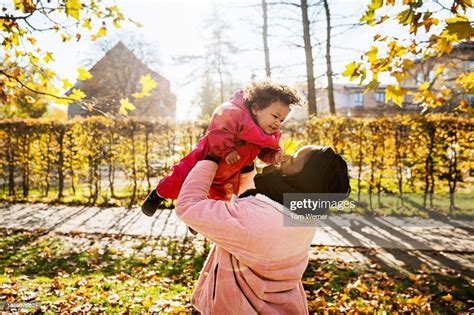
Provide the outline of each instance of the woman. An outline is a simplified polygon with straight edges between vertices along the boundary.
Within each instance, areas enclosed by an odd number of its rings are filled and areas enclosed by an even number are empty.
[[[192,298],[193,305],[204,314],[307,314],[306,297],[301,280],[308,263],[309,251],[316,227],[310,224],[302,224],[290,227],[283,224],[290,214],[288,209],[283,207],[283,194],[288,193],[350,193],[350,188],[346,162],[329,147],[305,146],[278,168],[272,167],[265,168],[262,175],[256,175],[253,181],[255,186],[241,195],[239,199],[229,202],[207,199],[208,192],[217,168],[216,157],[210,156],[199,162],[188,176],[177,200],[176,213],[181,220],[195,230],[216,243],[205,263]],[[240,187],[250,187],[252,182],[251,174],[243,174]]]

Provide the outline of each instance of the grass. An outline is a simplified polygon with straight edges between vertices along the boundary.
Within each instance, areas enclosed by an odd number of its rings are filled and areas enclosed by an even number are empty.
[[[194,313],[190,300],[192,291],[209,250],[209,244],[201,240],[153,239],[125,236],[103,236],[73,233],[69,234],[45,234],[41,231],[33,232],[2,230],[0,238],[0,264],[3,268],[0,278],[1,302],[38,302],[43,312],[50,313],[60,312],[153,313]],[[363,313],[384,312],[407,312],[449,314],[468,311],[473,299],[472,280],[450,271],[428,270],[426,266],[419,270],[412,270],[407,273],[393,273],[376,264],[368,263],[349,263],[339,258],[338,252],[357,250],[323,246],[313,248],[314,253],[330,253],[332,258],[311,259],[302,280],[307,294],[310,312],[342,312],[358,310]]]

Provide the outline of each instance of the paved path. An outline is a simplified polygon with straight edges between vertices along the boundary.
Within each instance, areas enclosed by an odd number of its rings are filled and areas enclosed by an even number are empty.
[[[381,249],[385,256],[384,260],[408,264],[428,262],[460,270],[474,270],[474,221],[451,220],[444,218],[431,219],[363,216],[352,214],[328,216],[327,220],[321,220],[312,245],[321,245],[376,249]],[[172,210],[161,210],[151,219],[142,214],[139,208],[107,208],[76,206],[54,206],[43,204],[4,204],[0,205],[0,227],[33,230],[40,228],[50,231],[67,233],[72,232],[116,234],[158,237],[192,237],[185,226],[174,214]]]

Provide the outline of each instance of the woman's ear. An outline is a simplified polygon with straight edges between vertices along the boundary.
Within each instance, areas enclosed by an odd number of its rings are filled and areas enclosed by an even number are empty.
[[[256,103],[253,103],[251,106],[251,112],[255,117],[258,111],[258,107]]]

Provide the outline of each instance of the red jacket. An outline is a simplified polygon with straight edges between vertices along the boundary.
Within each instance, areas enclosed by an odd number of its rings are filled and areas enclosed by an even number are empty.
[[[164,198],[177,199],[182,186],[188,174],[198,161],[203,160],[210,151],[222,159],[218,167],[217,172],[209,193],[209,198],[213,199],[224,200],[228,199],[229,192],[224,189],[224,184],[231,183],[235,194],[238,190],[240,170],[244,167],[253,163],[256,157],[269,164],[274,162],[275,154],[281,150],[278,145],[281,135],[280,130],[274,134],[265,134],[254,120],[250,112],[244,103],[243,91],[239,91],[227,102],[223,104],[215,110],[211,119],[207,134],[198,142],[195,148],[176,165],[172,169],[172,173],[161,180],[157,187],[158,194]],[[241,158],[237,163],[229,164],[225,163],[225,157],[233,150],[237,151]]]

